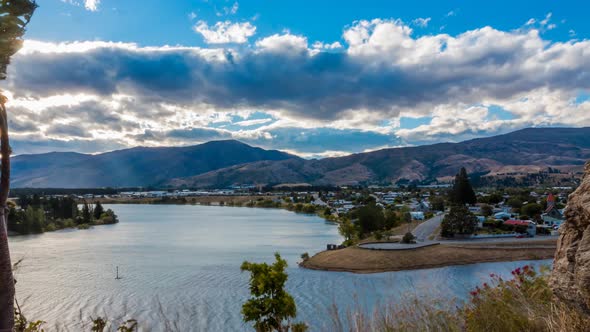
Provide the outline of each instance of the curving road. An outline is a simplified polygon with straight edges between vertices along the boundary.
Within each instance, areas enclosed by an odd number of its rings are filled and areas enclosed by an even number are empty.
[[[440,225],[444,217],[444,213],[436,216],[423,222],[416,227],[412,232],[418,242],[424,242],[429,240],[428,238],[434,233]]]

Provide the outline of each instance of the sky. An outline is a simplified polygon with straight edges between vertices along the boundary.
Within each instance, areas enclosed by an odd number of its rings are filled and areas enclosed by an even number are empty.
[[[173,0],[38,0],[39,7],[28,28],[23,49],[13,57],[7,78],[0,86],[9,99],[10,124],[14,154],[68,151],[95,153],[137,146],[174,146],[199,144],[211,140],[236,139],[255,146],[286,151],[307,158],[324,158],[393,147],[460,141],[505,133],[528,127],[590,127],[590,25],[587,21],[590,1],[401,1]]]

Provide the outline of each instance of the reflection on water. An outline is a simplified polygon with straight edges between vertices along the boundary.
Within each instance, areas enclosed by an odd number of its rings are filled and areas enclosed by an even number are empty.
[[[341,239],[335,226],[315,216],[300,215],[283,210],[198,206],[146,205],[112,205],[121,222],[116,225],[99,226],[89,230],[69,230],[10,239],[13,259],[25,258],[17,273],[17,295],[28,317],[47,321],[51,329],[56,323],[70,331],[80,331],[84,317],[101,315],[114,319],[132,317],[138,319],[144,330],[163,330],[166,320],[180,321],[181,331],[210,331],[248,330],[249,326],[241,322],[240,307],[248,295],[247,275],[240,273],[239,266],[243,260],[271,261],[273,252],[278,251],[290,262],[288,288],[297,302],[299,319],[308,322],[316,331],[330,328],[329,306],[336,302],[340,308],[362,308],[370,313],[377,303],[388,304],[397,301],[408,293],[447,298],[464,297],[471,288],[487,279],[490,273],[509,275],[512,269],[525,263],[521,262],[481,264],[425,270],[365,275],[304,270],[297,267],[296,263],[303,252],[315,253],[323,249],[327,243],[339,243]],[[123,279],[114,280],[116,265]]]

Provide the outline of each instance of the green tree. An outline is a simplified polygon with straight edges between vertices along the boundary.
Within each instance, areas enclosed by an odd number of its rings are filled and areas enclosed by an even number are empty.
[[[457,234],[462,235],[466,235],[474,233],[477,226],[477,218],[463,205],[456,205],[451,208],[450,212],[446,215],[441,224],[441,235],[445,237],[452,237]]]
[[[115,224],[119,222],[117,215],[115,214],[113,210],[109,209],[107,211],[103,213],[102,223],[105,224]]]
[[[93,211],[93,215],[95,220],[99,220],[104,212],[104,209],[100,202],[97,202],[95,206]]]
[[[536,203],[531,203],[524,205],[520,210],[522,215],[531,216],[529,217],[534,217],[542,213],[543,209],[543,208],[540,204]]]
[[[385,218],[383,212],[381,208],[372,203],[362,207],[357,210],[356,214],[357,218],[356,223],[358,227],[359,232],[361,236],[365,236],[375,231],[383,229],[385,224]]]
[[[445,209],[445,201],[442,197],[438,196],[434,196],[428,201],[430,201],[431,209],[435,211],[444,211]]]
[[[411,227],[412,219],[413,219],[409,209],[407,206],[404,206],[401,210],[401,215],[402,221],[408,225],[408,232],[411,232]]]
[[[26,233],[32,233],[36,234],[43,233],[45,224],[45,214],[43,210],[39,208],[35,208],[30,205],[25,212],[25,222],[29,228]]]
[[[8,218],[8,222],[7,227],[9,231],[16,232],[20,233],[20,226],[23,220],[23,216],[21,212],[17,211],[15,207],[11,207],[9,211]]]
[[[6,106],[7,98],[0,92],[0,157],[1,162],[0,169],[0,294],[0,331],[12,331],[14,327],[14,300],[15,288],[7,236],[7,203],[10,187],[10,161],[11,149],[9,141],[8,120]],[[22,46],[25,29],[31,18],[37,6],[34,0],[0,0],[0,80],[5,80],[7,76],[7,69],[11,58]]]
[[[343,219],[339,224],[338,228],[339,232],[345,239],[345,244],[348,245],[352,244],[353,242],[354,237],[357,231],[357,230],[354,224],[348,219]]]
[[[291,326],[291,319],[296,316],[296,305],[292,296],[285,291],[285,286],[288,276],[285,270],[287,263],[284,259],[282,259],[279,253],[275,253],[276,262],[271,265],[264,263],[252,263],[245,261],[241,266],[241,271],[246,271],[250,272],[249,286],[252,297],[245,302],[242,307],[242,314],[245,322],[254,322],[254,326],[255,330],[260,332],[275,331],[288,331]]]
[[[450,200],[457,204],[469,204],[471,205],[476,203],[477,199],[474,191],[469,180],[467,172],[465,168],[461,168],[460,172],[456,175],[454,183],[450,195]]]
[[[385,215],[385,223],[384,228],[387,230],[391,229],[399,225],[399,219],[398,214],[394,211],[388,209],[384,211]]]
[[[82,210],[82,216],[81,223],[84,224],[91,224],[92,222],[92,213],[87,202],[84,202],[84,204]]]
[[[481,207],[481,212],[483,216],[488,217],[492,215],[493,213],[493,209],[490,205],[486,204],[483,204]]]

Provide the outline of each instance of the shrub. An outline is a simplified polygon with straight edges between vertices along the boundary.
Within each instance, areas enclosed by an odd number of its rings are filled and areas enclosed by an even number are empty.
[[[407,232],[403,237],[401,242],[405,244],[408,244],[415,243],[415,237],[411,232]]]
[[[552,293],[548,285],[546,275],[540,275],[531,267],[527,265],[512,271],[513,279],[505,281],[500,277],[492,274],[492,285],[485,283],[471,292],[471,300],[464,310],[464,314],[467,331],[544,331],[545,320],[551,308]]]
[[[590,316],[556,302],[547,281],[549,268],[543,268],[538,272],[528,265],[513,271],[511,280],[504,280],[500,277],[492,274],[492,281],[474,289],[469,299],[464,305],[458,307],[452,302],[438,300],[427,297],[410,297],[391,306],[380,306],[376,308],[372,317],[368,316],[362,312],[348,312],[343,316],[334,304],[330,310],[335,331],[345,331],[344,326],[354,326],[355,331],[462,331],[470,332],[491,331],[587,331],[590,324]]]
[[[254,329],[259,332],[282,331],[288,331],[293,325],[291,321],[296,315],[296,305],[294,299],[284,288],[288,276],[285,270],[287,263],[277,252],[275,255],[276,262],[271,265],[264,263],[251,263],[246,261],[241,265],[241,270],[250,272],[250,279],[249,281],[251,296],[242,306],[242,314],[245,322],[253,322]],[[304,324],[297,323],[297,331],[306,331],[303,328]]]

